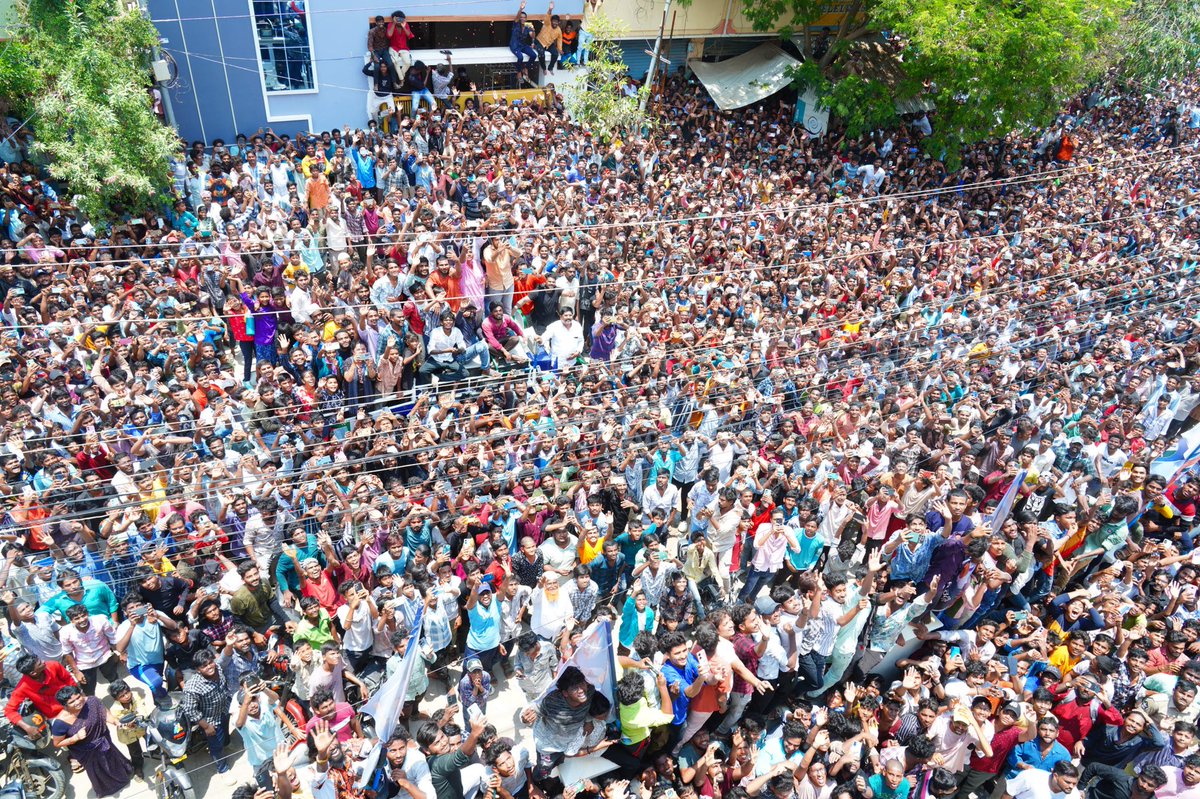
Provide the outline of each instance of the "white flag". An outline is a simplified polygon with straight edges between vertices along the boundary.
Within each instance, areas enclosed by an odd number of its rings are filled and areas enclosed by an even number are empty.
[[[582,672],[586,680],[597,690],[610,700],[614,709],[617,707],[616,696],[616,664],[611,623],[608,619],[602,619],[591,624],[584,633],[576,650],[569,658],[561,663],[554,681],[547,690],[546,694],[555,689],[556,680],[568,666],[574,666]]]
[[[376,743],[362,760],[362,773],[358,788],[365,788],[372,778],[383,749],[395,728],[404,703],[408,685],[417,663],[421,658],[419,653],[423,616],[423,610],[416,618],[401,665],[362,706],[361,712],[374,718],[377,737]]]

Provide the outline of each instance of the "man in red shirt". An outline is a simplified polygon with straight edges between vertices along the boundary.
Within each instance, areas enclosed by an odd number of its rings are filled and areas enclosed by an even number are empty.
[[[971,758],[968,770],[961,784],[956,799],[967,799],[971,794],[986,795],[988,790],[983,787],[992,783],[1005,765],[1009,755],[1018,744],[1032,740],[1036,735],[1036,717],[1030,712],[1022,719],[1020,708],[1014,703],[1002,705],[996,718],[995,731],[990,742],[991,755],[986,757],[977,751]]]
[[[1090,674],[1083,674],[1076,678],[1072,687],[1061,683],[1050,690],[1059,698],[1066,697],[1073,686],[1074,696],[1053,708],[1052,713],[1061,720],[1058,741],[1076,757],[1083,756],[1084,742],[1095,722],[1111,725],[1123,725],[1124,718],[1108,699]]]
[[[40,732],[22,718],[20,707],[24,700],[30,700],[36,710],[48,720],[58,715],[62,710],[62,706],[55,697],[60,688],[76,685],[76,681],[63,665],[55,661],[44,662],[27,652],[17,659],[15,667],[23,676],[10,696],[5,709],[5,716],[12,723],[34,737]]]
[[[392,16],[386,27],[386,31],[388,40],[389,54],[397,81],[402,83],[412,62],[409,43],[414,36],[408,24],[404,13],[397,11]]]

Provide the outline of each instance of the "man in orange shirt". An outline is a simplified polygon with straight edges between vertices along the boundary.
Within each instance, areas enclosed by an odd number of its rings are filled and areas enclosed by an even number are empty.
[[[445,300],[453,312],[458,313],[463,301],[460,277],[460,266],[456,263],[452,265],[448,256],[442,255],[437,258],[435,269],[431,272],[426,281],[428,286],[438,286],[443,289]]]
[[[529,274],[523,273],[516,277],[514,284],[514,306],[527,318],[531,315],[533,308],[532,301],[527,299],[531,293],[548,282],[546,275],[540,271]]]

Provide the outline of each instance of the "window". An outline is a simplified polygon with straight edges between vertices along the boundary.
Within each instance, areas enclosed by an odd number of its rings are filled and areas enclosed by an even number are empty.
[[[308,18],[302,0],[251,0],[264,82],[267,92],[308,91],[316,89]]]

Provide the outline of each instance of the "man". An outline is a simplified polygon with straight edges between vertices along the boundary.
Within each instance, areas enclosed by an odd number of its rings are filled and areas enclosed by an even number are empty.
[[[455,327],[453,314],[446,312],[440,318],[440,325],[430,334],[427,352],[428,358],[420,367],[420,373],[428,375],[434,375],[455,380],[465,379],[468,375],[465,365],[467,349],[461,330]]]
[[[1164,693],[1152,694],[1145,699],[1144,706],[1152,722],[1165,733],[1169,733],[1178,721],[1195,723],[1200,712],[1200,703],[1196,702],[1197,686],[1181,676],[1176,681],[1170,694]]]
[[[531,704],[537,702],[550,686],[559,667],[559,657],[556,648],[551,644],[540,641],[532,631],[527,631],[520,634],[517,645],[518,650],[515,662],[516,669],[515,674],[519,686],[524,693],[527,701]]]
[[[231,766],[224,756],[229,734],[228,726],[232,698],[218,664],[216,655],[209,649],[195,655],[196,672],[185,681],[183,695],[180,706],[181,714],[185,720],[200,727],[206,737],[211,757],[217,766],[217,774],[226,775],[223,780],[230,785],[236,784],[236,779],[230,775]]]
[[[296,740],[302,739],[304,735],[281,708],[278,696],[263,684],[261,678],[253,674],[244,674],[240,682],[240,689],[234,697],[230,710],[230,714],[243,741],[251,767],[256,771],[271,761],[274,750],[284,739],[284,724]]]
[[[310,732],[323,723],[335,736],[339,742],[344,744],[353,737],[362,737],[361,724],[355,711],[349,704],[337,702],[331,692],[323,688],[311,694],[310,703],[312,714],[305,727],[305,733]]]
[[[54,661],[45,662],[26,652],[16,659],[15,668],[22,676],[9,698],[5,708],[5,715],[9,722],[19,727],[34,738],[40,733],[34,726],[25,722],[20,713],[20,705],[28,699],[37,711],[47,718],[53,718],[63,711],[55,695],[61,688],[75,685],[75,681],[65,667]]]
[[[584,334],[582,325],[575,321],[575,311],[570,308],[563,308],[559,311],[560,318],[547,326],[542,336],[542,344],[551,357],[556,369],[564,369],[582,354],[584,346]]]
[[[462,770],[470,764],[479,738],[487,726],[487,718],[481,714],[470,721],[470,732],[458,750],[451,752],[447,736],[435,722],[426,722],[418,730],[416,739],[427,759],[437,799],[465,799],[462,780]]]
[[[1120,768],[1105,764],[1093,763],[1084,770],[1081,781],[1087,799],[1155,799],[1157,791],[1167,783],[1167,775],[1161,767],[1154,765],[1142,766],[1135,776],[1129,776]]]
[[[230,611],[235,618],[256,632],[265,633],[283,614],[281,608],[277,614],[274,593],[270,587],[262,581],[261,572],[255,561],[246,561],[237,568],[244,584],[230,598]]]
[[[462,710],[464,724],[469,725],[472,717],[471,708],[477,708],[476,714],[481,716],[486,714],[487,701],[494,695],[495,691],[490,676],[486,671],[479,658],[471,657],[464,662],[464,673],[458,684],[458,695]]]
[[[66,607],[80,603],[86,607],[90,615],[106,615],[116,621],[117,601],[111,589],[100,581],[88,578],[82,578],[74,570],[64,569],[58,574],[58,582],[61,592],[47,600],[43,609],[48,613],[59,615],[65,613]]]
[[[1037,738],[1020,744],[1014,749],[1008,760],[1009,769],[1006,776],[1011,779],[1028,770],[1048,771],[1061,762],[1071,762],[1071,753],[1057,740],[1060,727],[1057,717],[1048,713],[1037,722]]]
[[[74,605],[67,609],[68,624],[58,632],[63,649],[63,661],[87,696],[94,696],[98,674],[102,674],[110,684],[118,678],[116,661],[111,657],[116,640],[116,630],[109,617],[101,615],[90,616],[83,605]]]
[[[436,797],[426,758],[415,745],[406,726],[400,723],[384,747],[385,762],[381,763],[372,786],[380,799],[407,799],[420,794],[428,799]]]
[[[491,582],[483,582],[476,573],[467,579],[467,587],[469,591],[465,606],[469,621],[465,657],[470,658],[478,658],[485,671],[490,671],[500,657],[501,645],[502,608],[495,600]]]
[[[1019,744],[1033,739],[1036,735],[1036,719],[1030,711],[1023,716],[1020,709],[1014,702],[1002,706],[998,714],[994,733],[989,743],[990,756],[979,750],[972,757],[965,775],[961,781],[957,799],[969,799],[972,793],[983,794],[986,787],[996,779],[1011,753]]]
[[[1080,795],[1077,786],[1079,779],[1079,769],[1069,761],[1060,761],[1054,765],[1049,772],[1032,768],[1007,781],[1004,795],[1004,799],[1079,799]]]
[[[43,608],[36,609],[32,603],[19,599],[9,605],[8,614],[11,634],[21,645],[24,650],[44,660],[56,660],[63,656],[63,647],[61,641],[61,626],[58,620],[58,615],[49,613]]]
[[[669,474],[667,469],[660,469],[655,478],[655,483],[647,488],[643,493],[642,507],[644,524],[650,524],[652,513],[657,510],[663,513],[665,520],[665,527],[661,537],[665,537],[674,527],[678,518],[680,502],[680,490],[670,482]]]
[[[672,700],[672,711],[673,715],[667,745],[669,749],[678,744],[687,719],[690,700],[698,695],[705,685],[708,671],[706,666],[702,675],[701,668],[698,660],[692,652],[684,635],[678,632],[665,632],[660,636],[659,646],[664,658],[662,668]]]

